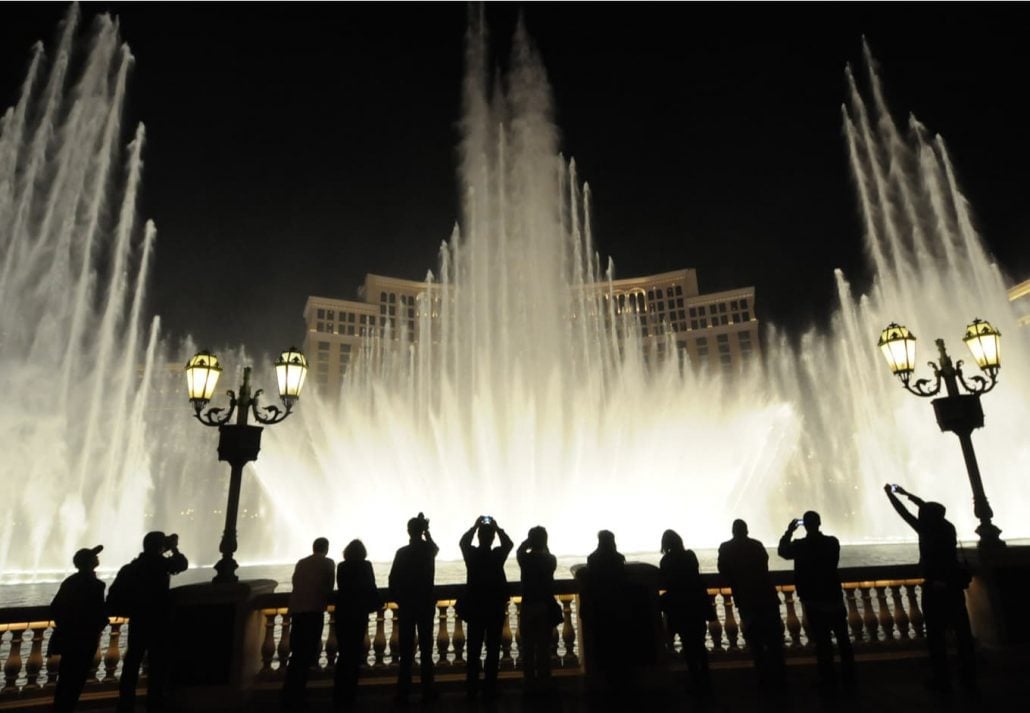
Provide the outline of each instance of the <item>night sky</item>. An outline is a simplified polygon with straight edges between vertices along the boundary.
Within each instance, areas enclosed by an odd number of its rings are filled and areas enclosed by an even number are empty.
[[[595,194],[594,229],[601,256],[613,256],[620,277],[696,267],[703,292],[754,284],[759,318],[799,331],[810,324],[824,325],[833,305],[833,268],[843,268],[860,290],[869,279],[841,126],[845,62],[859,62],[863,34],[881,63],[889,99],[898,119],[910,111],[945,138],[987,244],[1014,282],[1030,278],[1030,153],[1025,109],[1030,52],[1019,5],[672,5],[529,4],[520,9],[550,73],[565,155],[573,155]],[[160,235],[149,303],[172,334],[194,333],[203,347],[239,344],[268,353],[303,338],[302,308],[307,294],[352,298],[366,271],[417,279],[436,266],[436,252],[457,217],[455,166],[466,5],[82,4],[84,15],[114,12],[135,55],[127,119],[148,126],[141,216],[156,220]],[[14,104],[34,40],[52,42],[66,6],[4,4],[0,6],[0,104]],[[496,61],[503,64],[520,5],[490,4],[486,9]]]

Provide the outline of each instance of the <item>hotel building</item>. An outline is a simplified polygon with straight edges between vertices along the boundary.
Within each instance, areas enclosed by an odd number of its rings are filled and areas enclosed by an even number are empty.
[[[621,279],[592,285],[611,306],[613,314],[637,314],[646,351],[664,360],[668,343],[674,343],[681,364],[708,365],[731,369],[759,356],[758,320],[754,308],[754,287],[746,287],[711,293],[700,293],[695,269],[683,269],[654,275]],[[336,389],[365,340],[383,335],[388,324],[393,338],[418,341],[420,320],[423,309],[431,310],[430,318],[438,319],[439,297],[434,295],[438,286],[417,281],[367,274],[356,301],[309,295],[304,308],[306,331],[303,349],[309,360],[312,382],[322,389]]]

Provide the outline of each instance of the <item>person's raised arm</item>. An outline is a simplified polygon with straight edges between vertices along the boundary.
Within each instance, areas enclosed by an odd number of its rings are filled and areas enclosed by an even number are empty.
[[[472,541],[477,528],[480,526],[481,518],[477,518],[471,527],[462,536],[459,542],[461,552],[464,558],[466,558],[471,554],[472,548]]]
[[[517,550],[517,560],[520,566],[524,568],[530,547],[530,542],[527,537],[519,546]]]
[[[918,520],[904,505],[897,496],[890,484],[884,484],[884,491],[893,507],[902,519],[914,529],[918,530]],[[899,487],[897,491],[908,496],[910,500],[922,502],[921,500]]]
[[[780,539],[778,546],[777,553],[781,558],[790,560],[794,558],[794,552],[795,548],[792,539],[794,533],[798,526],[796,520],[792,519],[786,530]]]
[[[429,549],[434,559],[439,553],[439,546],[435,543],[427,526],[424,532],[425,542],[429,545]]]
[[[513,542],[503,529],[497,526],[497,532],[500,542],[500,549],[502,553],[502,557],[506,559],[510,553],[514,546]]]

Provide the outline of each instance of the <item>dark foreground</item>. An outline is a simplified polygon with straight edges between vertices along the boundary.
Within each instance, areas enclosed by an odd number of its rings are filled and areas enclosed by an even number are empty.
[[[751,668],[734,663],[719,664],[713,670],[714,696],[701,702],[684,690],[685,672],[675,671],[660,680],[621,695],[604,686],[594,690],[581,675],[556,676],[551,692],[532,695],[523,694],[521,678],[516,674],[503,675],[497,700],[466,700],[461,679],[449,675],[439,680],[439,699],[424,705],[416,693],[406,705],[395,701],[392,685],[363,685],[352,711],[374,713],[428,711],[435,713],[478,711],[553,713],[600,711],[709,711],[713,713],[744,711],[875,711],[879,713],[935,711],[1030,711],[1030,647],[998,652],[979,653],[979,694],[969,694],[957,688],[950,696],[932,692],[923,686],[929,672],[925,657],[870,655],[858,657],[859,682],[855,691],[822,691],[816,687],[814,659],[790,659],[788,671],[789,688],[782,696],[758,689]],[[246,713],[278,712],[278,690],[275,686],[258,688]],[[309,686],[309,712],[331,713],[329,681],[315,681]],[[80,701],[80,710],[114,711],[113,698]],[[4,710],[46,710],[47,704],[40,700],[32,708],[0,706]]]

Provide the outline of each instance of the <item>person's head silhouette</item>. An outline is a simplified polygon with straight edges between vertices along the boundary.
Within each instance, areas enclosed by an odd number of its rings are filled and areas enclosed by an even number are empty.
[[[735,519],[732,524],[732,534],[735,539],[747,538],[749,532],[747,523],[742,519]]]
[[[327,538],[319,537],[313,541],[312,548],[313,554],[326,555],[329,550],[329,542]]]
[[[73,557],[73,564],[79,572],[88,573],[92,573],[99,565],[98,554],[104,549],[102,544],[92,548],[83,548],[77,551]]]
[[[927,525],[936,526],[945,521],[946,507],[938,502],[929,501],[923,503],[918,512],[918,519],[922,524]]]
[[[813,534],[818,533],[821,525],[821,519],[819,514],[814,511],[808,511],[804,513],[802,520],[808,534]]]
[[[611,531],[605,530],[600,530],[597,535],[598,541],[597,550],[603,552],[617,552],[615,537]]]
[[[684,551],[684,545],[681,536],[673,530],[668,529],[662,534],[661,545],[661,553],[665,554],[669,552],[680,551]]]
[[[342,552],[344,561],[364,561],[367,557],[367,551],[363,543],[360,539],[353,539]]]
[[[527,538],[531,550],[535,552],[548,552],[548,534],[546,530],[543,526],[534,526],[528,532]]]
[[[146,534],[143,540],[143,552],[147,554],[153,554],[160,555],[165,552],[167,539],[166,535],[161,531],[151,531]]]

